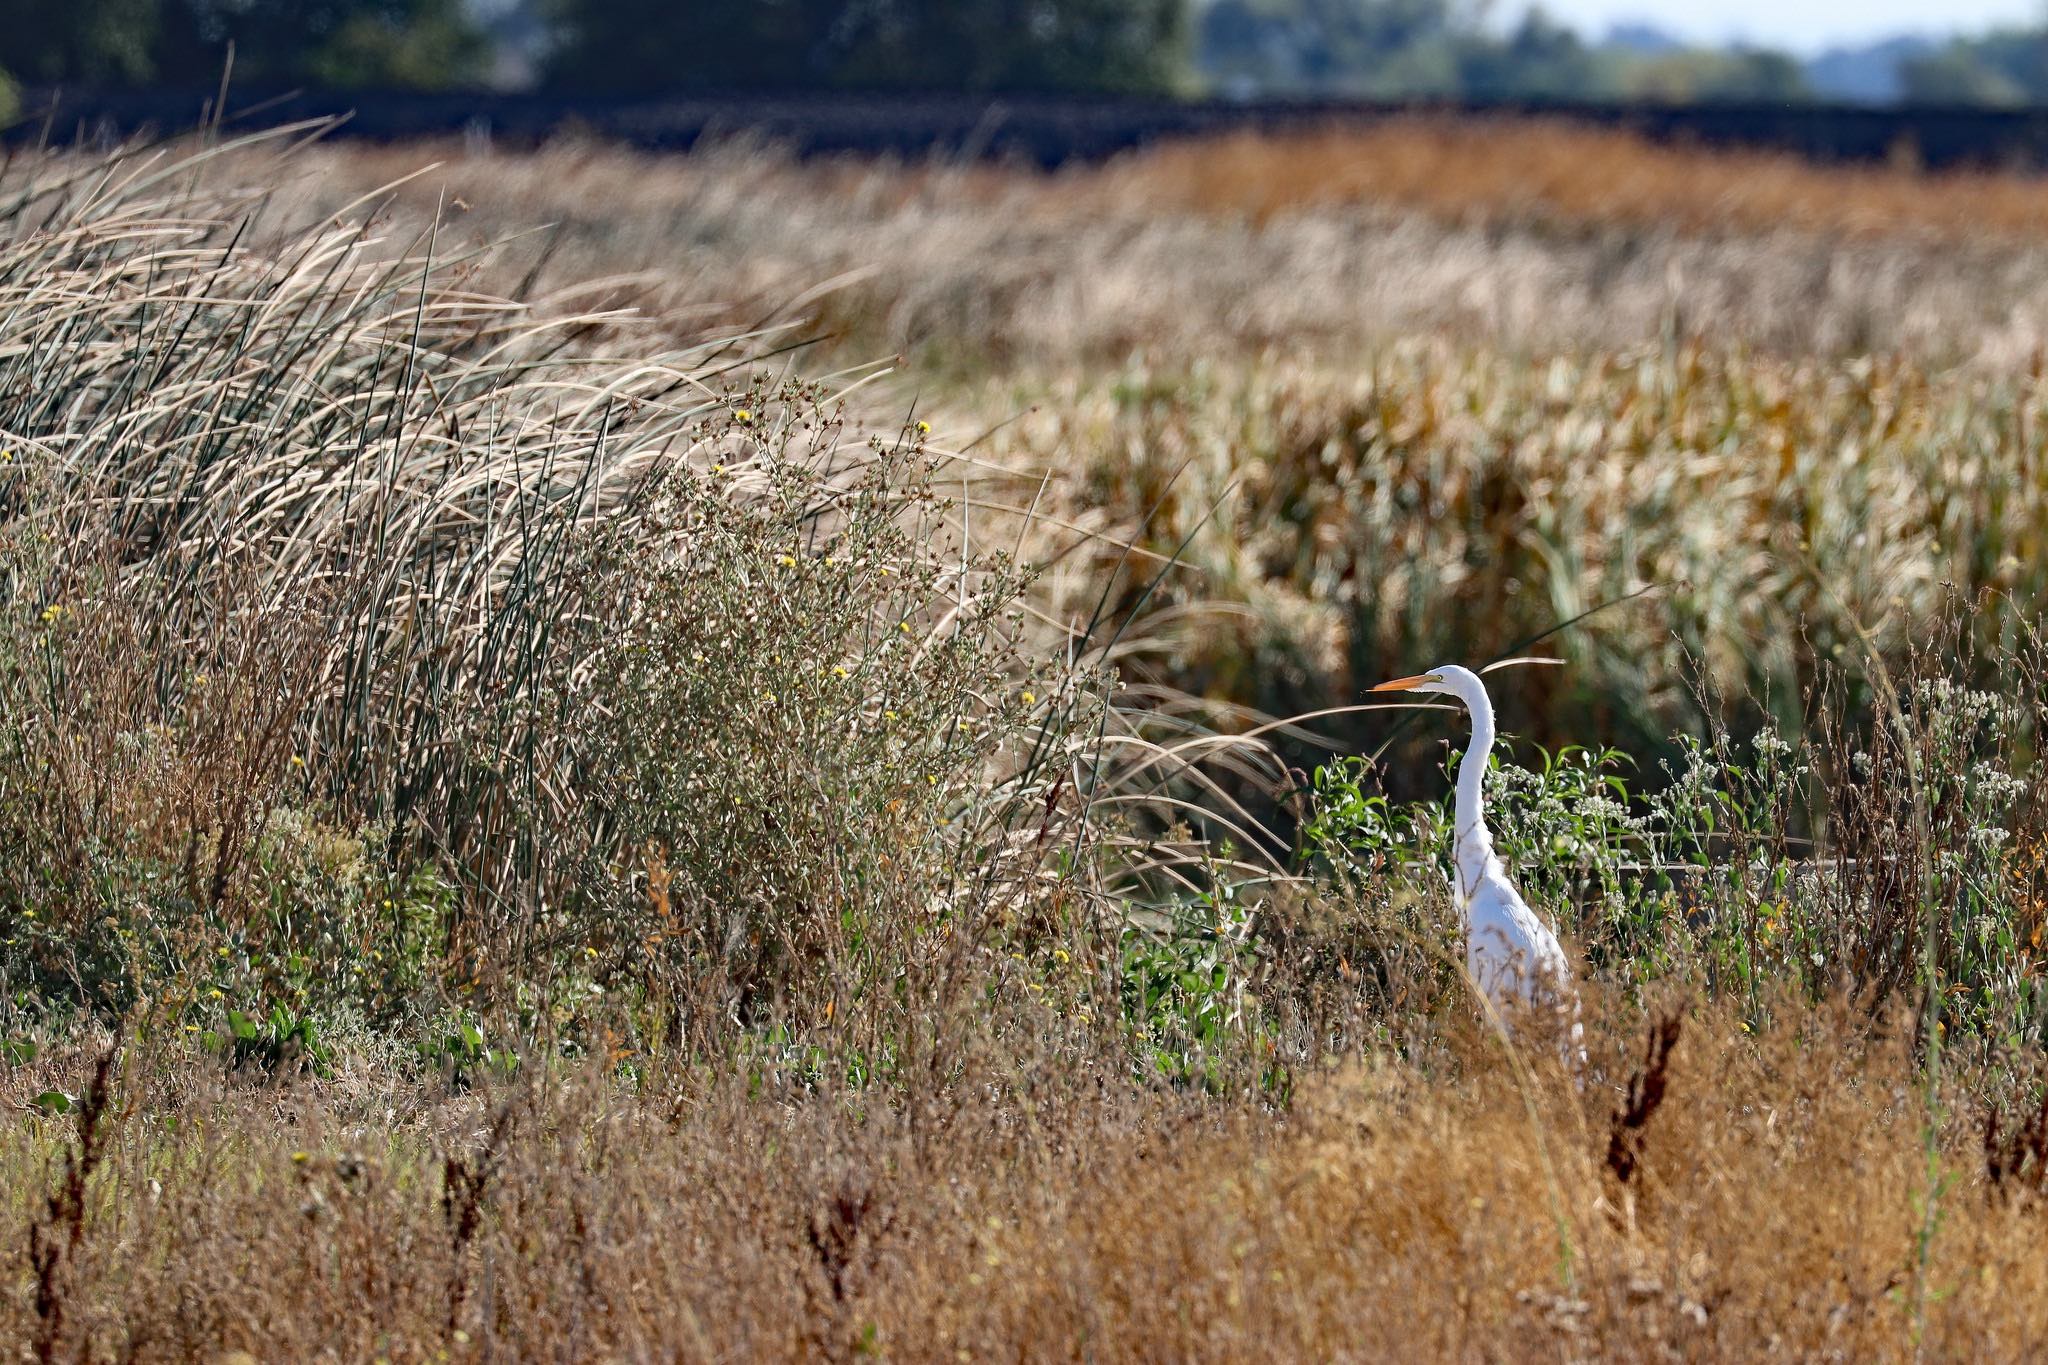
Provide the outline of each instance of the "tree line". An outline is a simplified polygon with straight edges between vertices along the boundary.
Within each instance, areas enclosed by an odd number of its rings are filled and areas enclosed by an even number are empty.
[[[209,86],[228,72],[242,89],[290,86],[438,88],[534,86],[571,92],[640,95],[708,88],[1290,94],[1383,98],[1654,99],[1801,99],[1810,94],[1798,61],[1768,49],[1594,43],[1536,8],[1506,27],[1486,22],[1484,0],[795,0],[66,0],[0,0],[0,70],[22,83],[103,87]],[[2012,105],[2048,101],[2048,25],[2009,28],[1917,52],[1899,66],[1899,88],[1907,99]]]

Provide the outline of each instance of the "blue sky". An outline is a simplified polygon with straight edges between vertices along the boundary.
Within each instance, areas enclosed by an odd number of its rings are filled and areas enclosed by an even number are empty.
[[[1737,38],[1808,53],[1839,43],[1859,43],[1901,32],[1941,34],[1982,30],[1998,23],[2038,21],[2048,10],[2043,0],[1843,0],[1714,0],[1706,5],[1694,0],[1545,0],[1544,9],[1597,39],[1616,21],[1644,20],[1684,37],[1713,43]],[[1495,11],[1518,11],[1528,6],[1518,4]]]

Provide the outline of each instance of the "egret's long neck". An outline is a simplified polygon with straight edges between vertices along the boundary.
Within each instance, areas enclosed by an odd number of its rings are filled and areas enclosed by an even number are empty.
[[[1485,823],[1482,804],[1483,783],[1496,731],[1491,706],[1483,695],[1476,698],[1466,698],[1472,729],[1471,740],[1458,768],[1456,785],[1454,847],[1462,887],[1468,891],[1477,884],[1493,854],[1489,830]]]

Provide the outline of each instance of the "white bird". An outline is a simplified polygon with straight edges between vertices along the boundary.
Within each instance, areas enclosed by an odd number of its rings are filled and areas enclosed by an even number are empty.
[[[1495,852],[1483,812],[1483,782],[1496,732],[1493,708],[1481,677],[1464,667],[1453,665],[1379,684],[1372,692],[1406,691],[1448,694],[1463,702],[1471,718],[1472,738],[1456,772],[1453,895],[1465,922],[1468,972],[1505,1026],[1511,1013],[1542,1007],[1568,1011],[1571,1019],[1569,1058],[1584,1063],[1578,1001],[1568,960],[1555,934],[1531,910],[1515,888]]]

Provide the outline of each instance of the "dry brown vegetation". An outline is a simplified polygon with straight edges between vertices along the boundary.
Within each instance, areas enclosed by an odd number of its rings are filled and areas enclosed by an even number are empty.
[[[1791,154],[1671,147],[1631,133],[1542,120],[1443,120],[1412,118],[1285,137],[1240,135],[1199,142],[1170,143],[1077,177],[1091,194],[1218,216],[1246,214],[1262,220],[1315,208],[1362,204],[1418,210],[1446,219],[1491,224],[1546,224],[1566,231],[1616,227],[1722,234],[1777,234],[1794,231],[1882,238],[1927,236],[1950,241],[2032,237],[2048,225],[2048,186],[2025,174],[1978,170],[1925,173],[1912,166],[1911,147],[1901,147],[1891,166],[1822,166]]]
[[[63,1243],[55,1358],[208,1359],[239,1348],[260,1359],[827,1358],[1523,1359],[2024,1357],[2048,1326],[2039,1186],[1987,1178],[1975,1101],[1929,1115],[1910,1045],[1823,1010],[1756,1037],[1717,1009],[1692,1011],[1671,1055],[1664,1100],[1635,1134],[1627,1180],[1604,1157],[1621,1099],[1509,1065],[1490,1040],[1458,1035],[1441,1069],[1359,1058],[1304,1078],[1285,1117],[1209,1098],[1134,1091],[1113,1077],[978,1073],[891,1099],[839,1091],[772,1103],[662,1075],[625,1089],[586,1072],[456,1100],[304,1087],[268,1091],[190,1082],[169,1110],[144,1052],[117,1068],[82,1215],[42,1195],[46,1153],[87,1120],[18,1120],[7,1144],[6,1233]],[[40,1328],[29,1285],[0,1302],[0,1331],[29,1342]],[[1603,1077],[1645,1064],[1635,1029],[1600,1044]],[[41,1067],[10,1085],[16,1096],[65,1072]],[[1931,1165],[1941,1173],[1939,1211],[1921,1216]]]
[[[1659,148],[1626,135],[1555,127],[1457,127],[1415,122],[1370,133],[1168,146],[1099,168],[1044,175],[967,166],[856,162],[802,165],[745,140],[679,160],[569,142],[529,156],[446,148],[330,149],[277,176],[303,211],[331,211],[438,160],[390,200],[412,226],[445,208],[447,241],[480,242],[531,234],[498,258],[510,282],[541,261],[536,287],[578,285],[582,299],[635,303],[674,335],[771,318],[809,318],[860,362],[898,350],[915,359],[923,382],[995,363],[1006,376],[1144,357],[1179,364],[1303,348],[1356,367],[1362,349],[1425,332],[1522,353],[1653,345],[1673,337],[1794,357],[1894,354],[2008,370],[2026,367],[2048,337],[2048,256],[2036,239],[2048,192],[2032,177],[1975,173],[1932,178],[1904,169],[1817,169],[1789,159]]]
[[[0,189],[0,970],[4,970],[0,1334],[18,1359],[1570,1359],[2021,1357],[2046,1329],[2048,799],[2033,770],[2048,710],[2040,629],[2048,257],[2025,240],[2044,192],[2030,182],[1706,156],[1566,129],[1413,125],[1341,137],[1172,149],[1061,176],[948,166],[800,165],[745,144],[672,160],[569,144],[522,156],[404,148],[246,146],[201,161],[24,161]],[[1570,667],[1498,676],[1521,738],[1620,746],[1625,756],[1515,754],[1494,785],[1501,849],[1583,963],[1591,1062],[1581,1077],[1481,1026],[1458,973],[1429,715],[1389,765],[1317,762],[1391,739],[1386,715],[1266,718],[1345,706],[1375,676],[1493,655],[1579,611],[1648,588],[1546,642]]]

